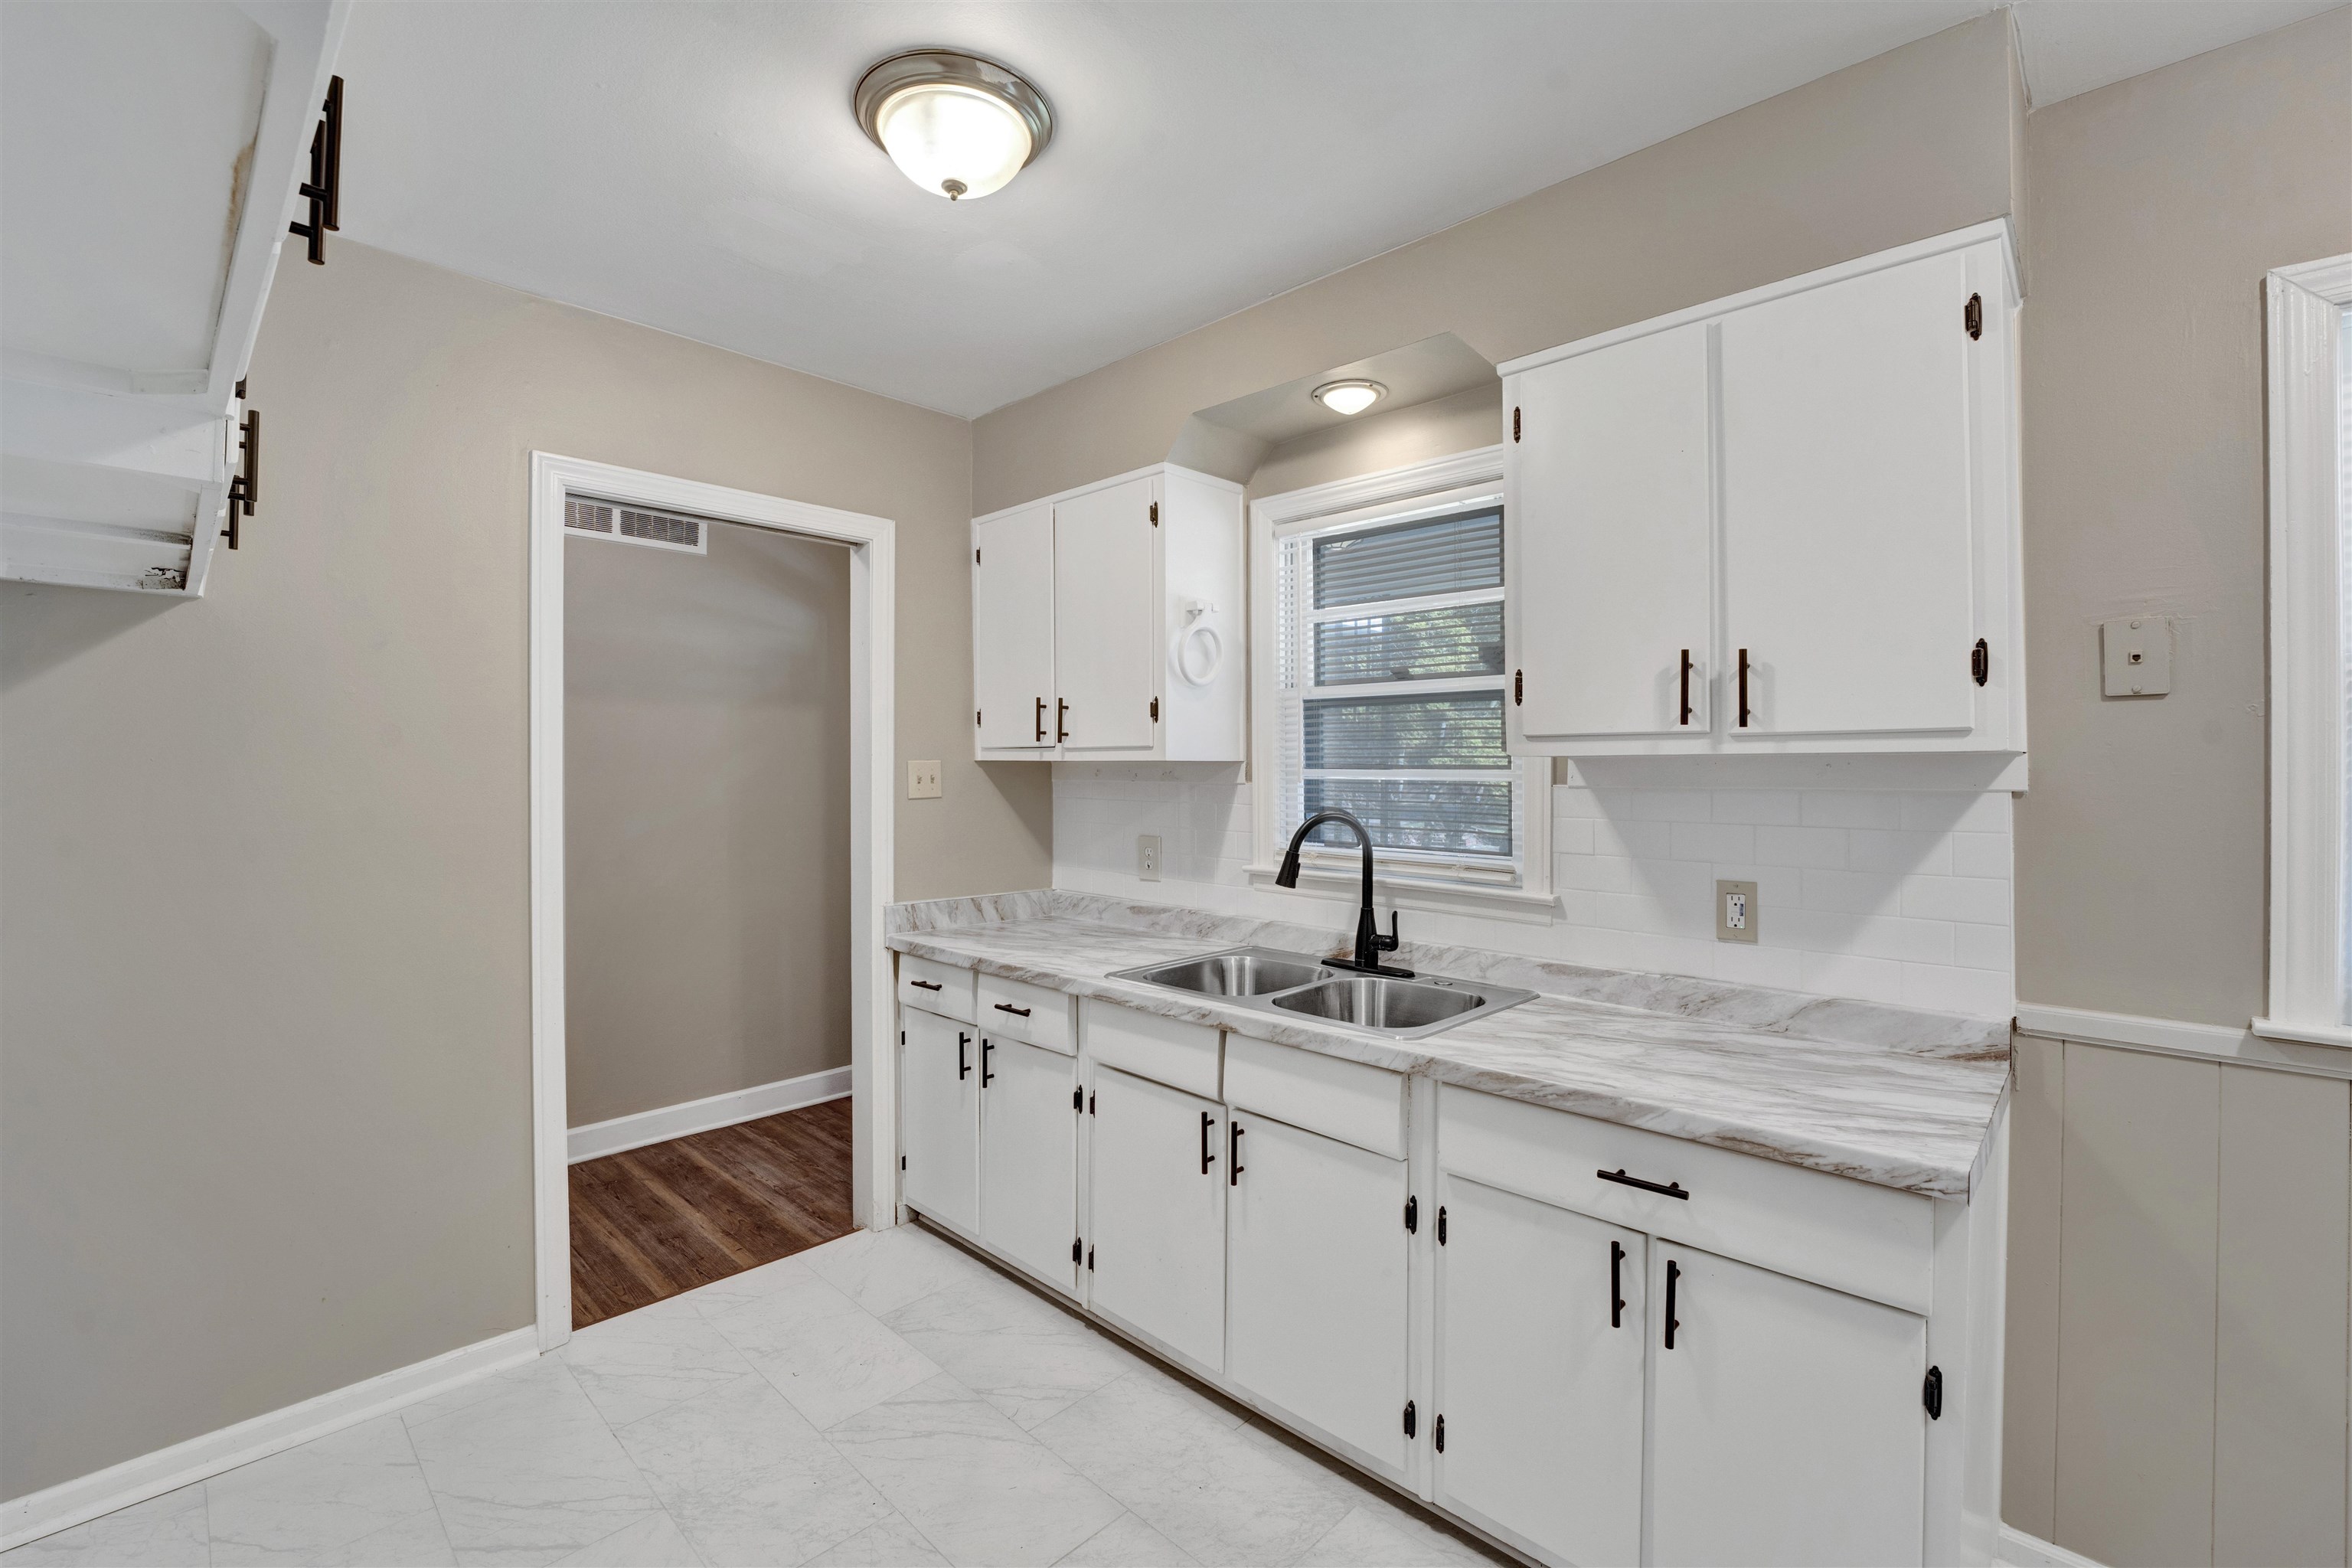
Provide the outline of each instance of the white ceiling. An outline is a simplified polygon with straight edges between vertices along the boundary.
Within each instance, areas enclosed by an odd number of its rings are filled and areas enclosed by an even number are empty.
[[[1536,5],[1387,3],[1006,4],[633,3],[361,0],[341,56],[348,88],[342,233],[359,241],[953,414],[971,416],[1989,8],[1984,0],[1583,0]],[[1012,186],[982,201],[951,205],[914,188],[855,126],[848,94],[866,66],[893,50],[933,42],[968,47],[1013,64],[1046,93],[1056,116],[1055,142]],[[2322,0],[2030,0],[2019,17],[2037,101],[2045,102],[2326,8]]]

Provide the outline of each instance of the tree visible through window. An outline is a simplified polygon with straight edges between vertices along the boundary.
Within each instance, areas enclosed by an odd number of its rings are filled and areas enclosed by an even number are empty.
[[[1319,808],[1344,806],[1367,823],[1380,849],[1407,858],[1499,874],[1517,865],[1518,816],[1513,761],[1505,748],[1502,512],[1488,504],[1440,516],[1375,521],[1282,539],[1277,562],[1280,731],[1285,833]],[[1352,851],[1352,835],[1327,826],[1311,842]]]

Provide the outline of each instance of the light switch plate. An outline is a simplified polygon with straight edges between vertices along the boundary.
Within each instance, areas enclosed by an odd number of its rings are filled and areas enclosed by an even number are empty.
[[[1718,941],[1754,943],[1758,942],[1757,883],[1751,881],[1720,880],[1716,881],[1716,934]]]
[[[1161,837],[1157,835],[1139,835],[1137,839],[1139,855],[1139,878],[1146,882],[1161,880]]]
[[[934,761],[910,761],[908,764],[908,799],[940,798],[942,795],[940,762]]]
[[[2108,697],[2153,697],[2169,693],[2173,626],[2168,618],[2142,616],[2110,620],[2101,623],[2103,695]]]

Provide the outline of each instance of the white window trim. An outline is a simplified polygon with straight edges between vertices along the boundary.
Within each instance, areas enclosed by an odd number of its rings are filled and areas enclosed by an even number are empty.
[[[2345,1013],[2344,910],[2347,721],[2342,608],[2346,570],[2337,444],[2340,315],[2352,302],[2352,254],[2271,271],[2265,281],[2268,363],[2271,801],[2269,1016],[2252,1020],[2253,1033],[2273,1039],[2352,1047]]]
[[[1272,890],[1282,847],[1276,784],[1278,780],[1275,584],[1276,541],[1288,534],[1426,504],[1433,516],[1483,499],[1499,500],[1504,472],[1504,449],[1499,445],[1256,500],[1250,504],[1251,626],[1254,647],[1262,651],[1252,661],[1252,765],[1255,859],[1247,870],[1251,886]],[[1410,872],[1408,859],[1383,855],[1377,860],[1376,889],[1382,902],[1409,910],[1489,914],[1528,922],[1551,923],[1558,910],[1552,879],[1550,765],[1548,758],[1517,758],[1522,873],[1512,884]],[[1296,891],[1300,897],[1353,900],[1360,885],[1360,862],[1352,853],[1307,858]]]

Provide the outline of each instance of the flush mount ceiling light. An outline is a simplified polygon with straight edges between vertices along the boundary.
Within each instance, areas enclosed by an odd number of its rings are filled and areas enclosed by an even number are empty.
[[[1311,395],[1314,400],[1334,412],[1343,416],[1353,416],[1370,406],[1387,393],[1387,388],[1381,384],[1369,379],[1347,379],[1327,383],[1315,388]]]
[[[869,68],[854,90],[853,106],[861,128],[918,186],[950,200],[982,197],[1003,187],[1045,147],[1052,135],[1052,114],[1043,96],[1020,76],[1001,64],[962,51],[925,47],[887,57]]]

